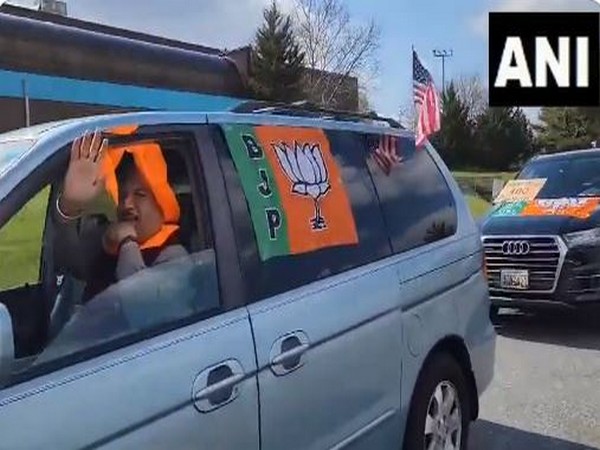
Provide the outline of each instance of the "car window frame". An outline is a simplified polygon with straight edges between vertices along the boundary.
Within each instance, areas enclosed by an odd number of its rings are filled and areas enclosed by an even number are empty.
[[[185,164],[189,162],[193,165],[189,171],[191,188],[194,192],[193,196],[196,222],[199,214],[197,201],[203,194],[210,217],[210,226],[217,265],[217,273],[220,308],[195,314],[137,333],[86,349],[70,355],[66,355],[17,374],[12,374],[9,381],[0,387],[0,391],[23,383],[129,347],[142,342],[186,327],[244,306],[243,298],[239,293],[241,289],[241,272],[235,268],[239,266],[233,233],[233,225],[227,208],[221,206],[228,201],[212,137],[203,123],[193,124],[176,124],[164,123],[156,125],[141,125],[135,133],[136,140],[158,135],[177,134],[187,134],[190,138],[191,150]],[[7,196],[0,200],[0,228],[4,226],[17,212],[43,188],[56,182],[59,174],[68,165],[69,153],[63,145],[54,149],[52,156],[38,164]],[[53,197],[51,192],[44,225],[44,244]],[[53,251],[51,247],[42,248],[42,258],[45,253]],[[198,183],[202,183],[205,187],[199,188]]]

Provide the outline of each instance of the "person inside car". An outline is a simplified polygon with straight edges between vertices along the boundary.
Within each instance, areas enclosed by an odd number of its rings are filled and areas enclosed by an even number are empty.
[[[172,188],[167,180],[167,167],[159,144],[143,142],[111,148],[98,131],[76,139],[71,148],[69,165],[64,179],[62,192],[58,195],[53,212],[54,222],[57,228],[54,243],[56,265],[86,283],[82,301],[87,301],[114,283],[148,267],[186,256],[188,251],[179,243],[179,230],[180,208]],[[116,205],[116,220],[111,223],[104,216],[82,227],[78,219],[86,215],[103,190],[109,193]]]

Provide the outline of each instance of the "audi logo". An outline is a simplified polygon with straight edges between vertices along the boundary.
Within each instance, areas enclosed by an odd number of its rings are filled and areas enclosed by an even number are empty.
[[[527,255],[530,251],[530,246],[529,242],[525,241],[504,241],[502,247],[502,253],[505,255]]]

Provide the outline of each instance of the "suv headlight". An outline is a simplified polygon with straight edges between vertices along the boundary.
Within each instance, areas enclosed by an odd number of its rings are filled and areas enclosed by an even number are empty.
[[[570,233],[563,235],[564,240],[569,247],[581,246],[590,245],[600,245],[600,228],[594,228],[592,229]]]

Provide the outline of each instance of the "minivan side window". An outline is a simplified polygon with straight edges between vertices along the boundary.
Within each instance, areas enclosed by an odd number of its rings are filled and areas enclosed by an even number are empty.
[[[374,188],[365,163],[360,135],[342,131],[276,126],[256,126],[228,124],[215,129],[216,141],[221,141],[220,156],[230,199],[241,263],[251,299],[256,301],[359,266],[390,256],[391,250]]]
[[[425,148],[416,149],[414,140],[407,137],[390,137],[372,134],[365,136],[365,146],[368,157],[367,163],[379,197],[386,224],[388,228],[394,253],[400,253],[449,237],[455,233],[457,225],[457,216],[455,202],[447,183],[432,157]],[[391,165],[385,162],[391,158],[386,154],[394,151],[401,162]]]
[[[156,162],[164,162],[167,179],[162,187],[177,205],[171,222],[163,226],[169,237],[163,247],[146,247],[136,242],[130,249],[143,259],[134,272],[118,277],[114,274],[121,254],[108,254],[106,249],[88,262],[81,249],[91,248],[94,237],[101,246],[111,217],[115,216],[115,203],[106,203],[106,193],[98,197],[83,214],[64,222],[58,222],[58,196],[62,189],[66,165],[62,164],[38,181],[27,180],[33,184],[44,183],[43,187],[0,230],[0,237],[4,237],[5,251],[14,262],[19,256],[21,263],[6,269],[0,289],[0,302],[7,308],[12,320],[15,349],[15,365],[9,384],[14,384],[187,325],[223,312],[218,277],[217,256],[205,183],[197,166],[201,163],[191,156],[197,149],[190,134],[162,133],[150,137],[133,137],[126,143],[128,151],[139,150],[138,155],[147,156],[153,150]],[[25,215],[28,224],[17,229],[22,235],[16,235],[13,224]],[[146,199],[149,194],[138,187],[133,195]],[[43,269],[38,277],[40,254]],[[8,244],[14,243],[21,246],[13,250]],[[119,146],[111,147],[107,151],[119,150]],[[171,252],[170,258],[164,258],[165,252]],[[69,149],[64,148],[58,151],[67,153]]]

